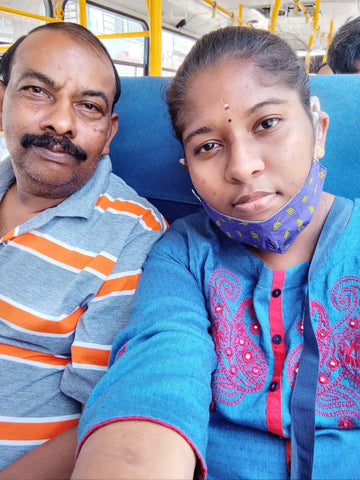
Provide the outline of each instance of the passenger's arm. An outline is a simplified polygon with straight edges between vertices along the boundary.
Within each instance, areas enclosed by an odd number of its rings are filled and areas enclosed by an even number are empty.
[[[15,461],[0,472],[0,480],[65,480],[69,478],[74,467],[77,438],[77,426],[69,429],[32,450]]]
[[[98,429],[88,438],[81,449],[72,478],[74,480],[136,479],[140,480],[157,479],[172,480],[193,479],[196,460],[195,455],[191,447],[182,436],[171,429],[153,422],[132,420],[114,422]],[[97,458],[96,464],[91,460],[95,457]]]

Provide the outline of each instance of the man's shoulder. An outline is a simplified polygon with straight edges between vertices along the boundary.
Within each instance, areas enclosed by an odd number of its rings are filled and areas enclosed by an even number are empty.
[[[113,173],[110,173],[109,181],[105,191],[99,197],[97,203],[97,207],[109,213],[116,213],[126,215],[129,220],[140,222],[146,230],[156,230],[161,231],[166,229],[166,222],[163,216],[153,204],[145,198],[141,196],[120,177]]]

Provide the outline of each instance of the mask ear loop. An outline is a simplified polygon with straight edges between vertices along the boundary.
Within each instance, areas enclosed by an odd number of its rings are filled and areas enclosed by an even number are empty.
[[[312,116],[313,124],[315,135],[315,140],[321,140],[322,138],[322,133],[320,129],[319,128],[319,118],[320,106],[320,102],[317,96],[311,96],[310,99],[310,107]],[[314,157],[316,160],[318,156],[317,154],[317,150],[322,147],[317,146],[316,141],[315,143],[314,153]]]

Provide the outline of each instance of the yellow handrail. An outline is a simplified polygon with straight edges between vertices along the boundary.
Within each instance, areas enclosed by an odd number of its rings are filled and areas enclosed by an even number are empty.
[[[161,0],[150,0],[150,30],[149,28],[150,36],[150,63],[149,74],[152,76],[161,76],[161,49],[162,27],[162,23]]]
[[[147,30],[148,31],[138,32],[129,32],[121,33],[105,34],[101,34],[95,36],[100,39],[113,39],[117,38],[144,37],[149,37],[149,31]]]
[[[327,58],[327,52],[331,42],[332,38],[333,28],[334,22],[332,19],[330,23],[328,38],[328,41],[325,54],[324,55],[322,60],[324,61],[322,62],[326,62]]]
[[[238,25],[241,25],[242,12],[243,6],[242,4],[238,4]]]
[[[313,32],[309,39],[308,48],[307,54],[305,60],[305,64],[307,73],[309,73],[310,67],[310,53],[318,26],[318,22],[320,6],[320,0],[316,0],[315,3],[314,17],[313,24]]]
[[[19,10],[3,6],[0,5],[0,11],[2,11],[8,13],[14,14],[31,18],[47,22],[58,22],[59,20],[52,17],[49,17]]]
[[[274,6],[273,6],[271,18],[269,26],[269,31],[274,34],[275,34],[276,26],[276,21],[279,13],[281,2],[281,0],[275,0]]]
[[[86,0],[78,0],[79,8],[79,22],[82,26],[87,27],[87,23],[86,4]]]
[[[233,12],[230,11],[226,9],[213,0],[202,0],[213,8],[213,12],[215,12],[216,8],[218,10],[224,14],[230,17],[233,23],[236,20],[238,23],[238,25],[243,25],[251,27],[253,26],[249,23],[245,21],[241,20],[240,12],[237,17],[236,17]]]

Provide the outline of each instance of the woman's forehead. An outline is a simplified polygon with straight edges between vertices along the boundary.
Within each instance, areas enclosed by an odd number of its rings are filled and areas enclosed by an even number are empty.
[[[227,102],[231,98],[235,101],[239,101],[247,103],[252,98],[256,99],[271,96],[291,97],[300,101],[297,90],[289,86],[284,80],[282,76],[272,72],[268,72],[258,67],[252,61],[234,61],[217,62],[202,69],[197,72],[189,79],[186,90],[187,103],[199,102],[203,99],[206,103],[210,99]]]

